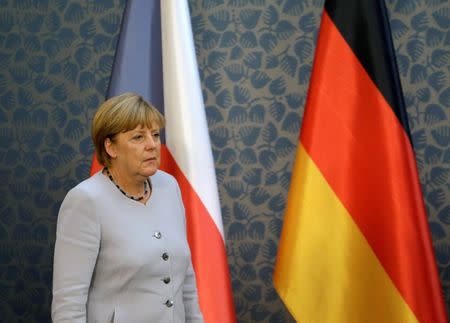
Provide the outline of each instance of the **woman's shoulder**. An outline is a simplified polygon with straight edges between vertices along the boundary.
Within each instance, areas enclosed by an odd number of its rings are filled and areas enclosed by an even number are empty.
[[[177,180],[176,180],[174,176],[162,170],[157,170],[157,172],[153,175],[150,178],[153,186],[163,187],[168,186],[178,186]]]
[[[103,192],[104,179],[105,179],[101,172],[99,172],[82,181],[72,188],[71,188],[67,194],[67,197],[76,197],[81,198],[86,197],[91,198],[95,198]]]

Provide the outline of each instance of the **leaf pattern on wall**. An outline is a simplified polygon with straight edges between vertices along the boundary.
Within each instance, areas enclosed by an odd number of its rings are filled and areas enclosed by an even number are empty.
[[[88,176],[93,149],[89,132],[92,115],[105,96],[126,0],[54,0],[48,1],[0,0],[0,299],[0,322],[50,322],[52,263],[56,216],[66,191]],[[189,0],[193,30],[219,188],[233,292],[239,322],[294,322],[273,289],[272,274],[302,118],[320,20],[323,0]],[[449,123],[450,93],[448,67],[450,61],[449,32],[450,11],[445,0],[387,0],[393,36],[422,186],[441,279],[448,308],[450,304],[450,130]]]
[[[0,314],[0,322],[50,322],[51,287],[56,218],[60,204],[68,189],[89,176],[89,171],[93,150],[90,138],[90,124],[95,109],[105,96],[105,88],[101,86],[101,92],[96,88],[103,78],[109,78],[121,20],[125,4],[125,0],[81,1],[0,1],[0,201]]]

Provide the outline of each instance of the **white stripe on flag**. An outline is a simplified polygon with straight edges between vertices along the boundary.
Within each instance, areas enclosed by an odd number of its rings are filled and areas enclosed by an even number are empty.
[[[199,77],[191,26],[189,9],[186,0],[161,0],[161,16],[163,60],[164,97],[165,115],[167,121],[166,130],[166,145],[180,168],[208,211],[217,227],[223,239],[224,235],[213,159]]]

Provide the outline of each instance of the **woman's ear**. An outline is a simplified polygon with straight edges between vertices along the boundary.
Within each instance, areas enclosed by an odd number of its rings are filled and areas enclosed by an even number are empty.
[[[114,143],[112,142],[110,138],[106,138],[104,142],[104,146],[105,150],[112,159],[113,157],[113,159],[117,157],[117,154]]]

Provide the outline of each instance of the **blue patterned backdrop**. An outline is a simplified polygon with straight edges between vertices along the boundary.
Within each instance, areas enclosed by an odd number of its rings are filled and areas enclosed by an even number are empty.
[[[88,176],[93,149],[89,139],[90,121],[96,107],[104,100],[126,0],[0,0],[0,322],[49,322],[53,247],[57,212],[62,199],[69,188]],[[219,186],[234,297],[239,322],[293,322],[272,286],[272,273],[309,79],[323,0],[189,0],[199,67]],[[446,0],[387,0],[393,35],[427,210],[447,306],[450,307],[450,81],[450,7]]]
[[[50,313],[52,268],[56,218],[60,203],[69,188],[88,176],[93,150],[90,140],[90,121],[96,108],[104,99],[115,51],[125,1],[47,1],[16,0],[12,1],[0,1],[0,220],[0,322],[50,322]]]

